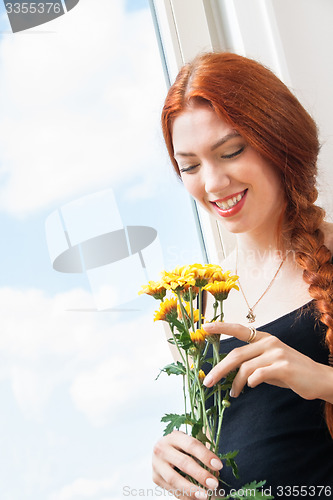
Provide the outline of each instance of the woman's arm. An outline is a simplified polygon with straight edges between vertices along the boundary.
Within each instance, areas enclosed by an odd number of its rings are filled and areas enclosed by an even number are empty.
[[[236,397],[240,394],[244,386],[254,387],[264,382],[281,387],[289,388],[305,399],[321,399],[328,402],[333,403],[333,368],[329,366],[318,363],[282,342],[276,337],[265,332],[258,331],[253,343],[234,349],[217,365],[212,369],[203,382],[207,387],[211,387],[231,371],[239,368],[232,387],[231,396]],[[215,322],[204,324],[203,328],[210,334],[221,333],[233,336],[246,342],[249,337],[250,329],[242,325]]]

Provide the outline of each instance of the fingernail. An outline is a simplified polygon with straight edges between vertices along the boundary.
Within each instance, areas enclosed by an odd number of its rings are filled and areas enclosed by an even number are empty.
[[[231,398],[232,396],[234,398],[235,397],[235,393],[232,387],[230,390],[230,394],[229,392]]]
[[[196,491],[194,495],[195,495],[196,498],[201,499],[206,499],[207,497],[207,496],[206,492],[202,490],[197,490],[199,491]]]
[[[213,380],[212,376],[211,375],[207,375],[203,381],[203,384],[208,387],[209,386],[212,384]]]
[[[213,468],[219,470],[223,467],[223,465],[221,461],[215,458],[213,458],[210,463]]]
[[[218,486],[218,482],[217,480],[212,478],[208,478],[206,481],[206,485],[211,489],[216,489]]]

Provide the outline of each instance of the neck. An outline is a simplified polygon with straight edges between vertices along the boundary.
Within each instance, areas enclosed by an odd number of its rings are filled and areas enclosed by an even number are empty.
[[[236,239],[239,255],[242,255],[246,259],[249,255],[256,256],[260,259],[267,257],[273,253],[277,252],[281,252],[282,248],[280,248],[277,244],[276,238],[270,238],[265,235],[261,238],[253,238],[247,234],[239,234]]]

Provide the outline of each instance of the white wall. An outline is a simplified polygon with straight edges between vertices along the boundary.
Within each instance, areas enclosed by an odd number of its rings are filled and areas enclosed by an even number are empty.
[[[333,220],[333,118],[333,57],[332,53],[333,45],[333,0],[273,0],[273,6],[287,64],[292,86],[299,98],[318,123],[322,147],[319,164],[320,170],[320,188],[322,201],[329,213],[331,219]]]

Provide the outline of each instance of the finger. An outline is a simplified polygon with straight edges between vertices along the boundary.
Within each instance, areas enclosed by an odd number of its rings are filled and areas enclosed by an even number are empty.
[[[166,437],[170,444],[179,450],[184,450],[188,454],[195,458],[199,459],[202,463],[211,469],[217,471],[221,469],[223,465],[220,459],[202,443],[196,439],[180,431],[174,431]]]
[[[167,461],[175,466],[183,472],[191,477],[200,483],[204,488],[215,489],[218,487],[218,481],[214,475],[209,471],[200,466],[196,460],[193,457],[183,453],[171,447],[167,456]],[[172,474],[174,476],[174,469]]]
[[[234,349],[208,373],[203,382],[206,387],[210,387],[217,383],[218,381],[227,376],[227,374],[233,371],[241,366],[244,362],[256,357],[263,353],[264,346],[257,342],[242,347]]]
[[[217,321],[210,323],[204,323],[202,327],[209,335],[214,334],[223,334],[227,335],[232,336],[242,341],[247,342],[250,336],[251,331],[249,327],[240,324],[230,323],[226,323]],[[256,337],[255,341],[260,339],[264,335],[269,335],[264,332],[260,332],[256,331]]]
[[[252,373],[249,377],[247,383],[249,387],[253,388],[264,382],[273,385],[283,388],[289,388],[289,385],[287,384],[279,378],[281,374],[281,367],[277,366],[277,364],[274,364],[270,366],[264,366],[259,368]]]
[[[163,467],[163,463],[157,460],[161,460],[165,463],[171,464],[198,481],[204,488],[214,489],[218,487],[218,481],[211,470],[204,469],[198,462],[199,461],[210,469],[217,471],[222,468],[222,464],[218,457],[205,446],[196,439],[179,431],[174,432],[163,438],[157,442],[154,448],[154,462],[160,465],[160,473],[168,483],[171,480],[177,480],[177,473],[172,467],[170,472],[169,468]],[[167,471],[167,477],[162,473],[162,469]]]
[[[180,474],[172,467],[168,463],[167,467],[163,461],[155,460],[155,467],[153,470],[153,481],[159,486],[163,488],[178,498],[182,499],[185,498],[200,498],[204,499],[208,497],[203,488],[194,484]],[[157,468],[162,474],[156,471]]]
[[[255,373],[267,366],[272,362],[265,353],[261,355],[249,360],[242,363],[233,381],[232,387],[230,393],[231,396],[235,398],[239,396],[243,389],[246,384],[251,387],[255,385],[251,385],[251,381],[253,382],[257,380],[256,386],[265,381],[258,378],[250,378],[255,377]]]

